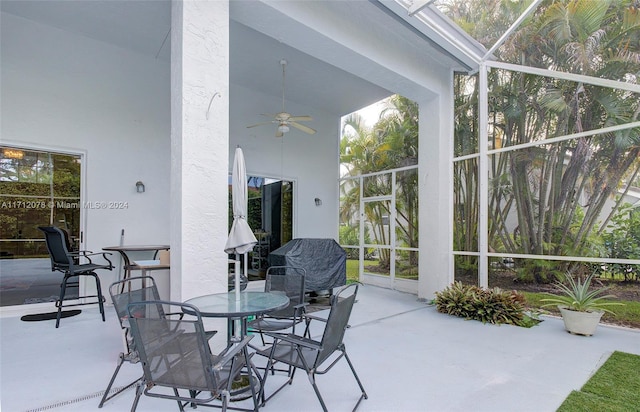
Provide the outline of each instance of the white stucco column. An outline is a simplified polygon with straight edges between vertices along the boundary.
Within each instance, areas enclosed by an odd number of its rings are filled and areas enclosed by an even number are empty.
[[[171,254],[171,299],[181,301],[198,295],[227,291],[227,255],[223,252],[227,234],[228,218],[229,55],[229,1],[172,1],[171,54],[171,226],[170,234]]]
[[[451,184],[452,174],[451,153],[453,142],[452,122],[453,116],[453,103],[449,95],[443,94],[428,101],[419,102],[419,191],[420,195],[419,212],[419,243],[420,247],[419,262],[419,279],[418,294],[420,298],[432,299],[435,292],[443,289],[452,282],[453,278],[451,247],[452,243],[451,221],[453,217]]]

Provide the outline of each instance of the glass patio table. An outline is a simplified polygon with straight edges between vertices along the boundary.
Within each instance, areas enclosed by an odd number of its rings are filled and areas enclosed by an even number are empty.
[[[203,317],[213,317],[228,318],[229,333],[228,335],[230,339],[232,336],[241,338],[247,335],[247,318],[250,316],[258,316],[267,313],[285,308],[289,303],[289,299],[286,294],[252,291],[243,291],[239,292],[239,298],[235,291],[230,292],[205,295],[188,299],[185,303],[195,306],[200,312]],[[235,336],[235,321],[240,321],[240,336]]]
[[[249,316],[257,316],[287,307],[290,301],[288,296],[283,293],[274,293],[254,291],[229,291],[231,292],[205,295],[188,299],[185,303],[195,306],[200,312],[202,317],[228,318],[228,332],[227,341],[240,340],[247,335],[247,320]],[[240,386],[231,392],[232,401],[241,400],[250,397],[248,381],[245,386]],[[262,381],[259,374],[254,372],[254,391],[260,392]],[[255,372],[257,371],[251,360],[249,360],[250,368]],[[235,328],[237,323],[241,324],[239,328]],[[187,309],[183,308],[184,312],[189,313]],[[238,381],[242,383],[242,376]]]

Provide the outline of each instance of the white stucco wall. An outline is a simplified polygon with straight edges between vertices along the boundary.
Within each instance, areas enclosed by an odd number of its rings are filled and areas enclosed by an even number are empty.
[[[3,143],[12,143],[31,148],[84,153],[85,178],[83,182],[84,201],[119,201],[128,203],[127,209],[85,209],[84,248],[97,251],[106,246],[119,244],[121,230],[125,229],[125,242],[129,244],[169,243],[169,63],[148,57],[8,14],[1,13],[1,122],[0,135]],[[104,286],[108,286],[118,273],[102,271],[100,275]],[[146,186],[146,193],[136,194],[135,184],[140,179]]]
[[[173,300],[182,301],[202,294],[225,292],[227,288],[227,277],[228,257],[224,252],[228,227],[228,192],[229,78],[229,19],[227,2],[190,2],[172,2],[171,63],[171,168],[171,240],[172,260],[171,295]]]

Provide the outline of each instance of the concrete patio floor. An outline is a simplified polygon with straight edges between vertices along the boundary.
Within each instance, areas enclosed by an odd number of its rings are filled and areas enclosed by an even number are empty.
[[[572,389],[579,389],[614,350],[640,354],[640,331],[600,325],[593,337],[574,336],[565,332],[560,319],[545,317],[542,323],[530,329],[511,326],[497,326],[468,321],[437,313],[435,308],[417,300],[417,296],[370,286],[361,286],[345,340],[348,352],[370,397],[359,406],[360,411],[555,411]],[[101,322],[97,308],[84,308],[82,314],[62,320],[59,330],[54,328],[54,321],[22,322],[19,317],[6,315],[0,319],[1,360],[0,403],[2,412],[27,411],[128,411],[135,395],[131,388],[98,409],[97,405],[112,373],[122,347],[119,326],[112,308],[108,306],[106,323]],[[341,361],[329,374],[318,377],[317,381],[330,411],[351,411],[360,393],[345,361]],[[263,411],[320,411],[320,406],[306,377],[299,372],[292,386],[284,389],[264,406]],[[142,396],[137,410],[141,412],[177,411],[176,403]],[[116,388],[141,376],[141,366],[125,363],[115,383]],[[267,391],[274,388],[277,379],[268,378]],[[249,406],[248,400],[236,406]],[[252,282],[250,288],[261,288]]]

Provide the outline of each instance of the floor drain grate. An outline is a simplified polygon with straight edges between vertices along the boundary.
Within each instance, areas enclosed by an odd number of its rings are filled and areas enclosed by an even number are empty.
[[[38,412],[45,411],[69,405],[85,401],[90,399],[97,398],[101,398],[104,394],[105,390],[91,394],[86,395],[70,400],[58,402],[53,404],[28,410],[25,412]],[[126,387],[120,387],[118,388],[112,388],[109,393],[110,395]]]

